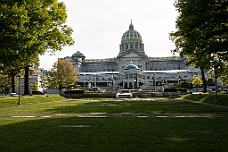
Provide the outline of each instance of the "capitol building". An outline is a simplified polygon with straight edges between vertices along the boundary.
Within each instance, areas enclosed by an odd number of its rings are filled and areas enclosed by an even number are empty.
[[[185,65],[185,59],[178,57],[148,57],[145,52],[144,47],[143,39],[141,34],[136,30],[131,22],[127,31],[122,35],[121,42],[119,45],[119,52],[117,56],[112,58],[102,59],[86,59],[86,56],[82,52],[78,51],[71,56],[67,56],[63,58],[63,59],[72,63],[72,64],[77,70],[78,77],[77,84],[79,84],[84,88],[97,87],[107,89],[111,89],[116,90],[121,88],[138,89],[146,89],[150,90],[152,89],[159,90],[163,88],[172,87],[176,85],[181,81],[188,80],[192,78],[193,76],[198,75],[200,76],[200,73],[198,69]]]

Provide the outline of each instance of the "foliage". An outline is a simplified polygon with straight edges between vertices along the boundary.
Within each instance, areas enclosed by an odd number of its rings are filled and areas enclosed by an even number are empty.
[[[72,90],[68,90],[64,91],[64,94],[84,94],[85,92],[86,91],[82,89],[78,90],[80,89],[70,89]]]
[[[56,0],[49,1],[31,0],[26,1],[11,0],[10,2],[6,1],[1,1],[0,5],[1,7],[1,14],[0,20],[1,26],[1,40],[4,40],[0,42],[1,50],[1,59],[6,59],[3,61],[13,62],[13,58],[16,61],[20,61],[23,65],[31,64],[31,61],[38,58],[38,55],[42,55],[47,51],[53,52],[58,50],[62,50],[62,46],[68,45],[72,45],[73,41],[71,37],[72,29],[65,24],[67,16],[66,12],[66,8],[63,2],[59,2]],[[14,64],[11,65],[15,66]]]
[[[73,40],[71,37],[73,30],[65,24],[67,16],[66,8],[63,2],[58,2],[58,0],[52,0],[50,1],[46,0],[42,1],[38,0],[26,0],[28,1],[20,0],[9,0],[11,1],[1,0],[0,5],[0,63],[4,69],[10,71],[12,76],[16,76],[16,71],[26,67],[25,71],[25,94],[29,94],[28,90],[29,85],[28,78],[28,68],[30,65],[38,62],[38,56],[48,52],[54,53],[55,51],[62,50],[63,46],[69,45],[73,45]]]
[[[176,22],[177,31],[170,34],[171,40],[176,44],[176,48],[173,52],[181,53],[179,54],[186,57],[187,64],[193,65],[198,68],[199,67],[202,73],[203,85],[206,86],[206,81],[203,73],[205,69],[207,70],[213,67],[211,66],[218,63],[221,68],[224,62],[228,60],[227,45],[227,33],[228,29],[227,18],[228,14],[227,9],[228,1],[221,0],[217,1],[213,0],[176,0],[175,5],[176,8],[180,14],[177,19]]]
[[[38,82],[33,82],[31,86],[32,87],[32,91],[38,91]]]
[[[0,63],[3,63],[3,68],[6,69],[10,69],[19,70],[19,66],[20,68],[22,63],[18,62],[19,57],[21,52],[19,52],[18,47],[23,47],[23,43],[24,39],[23,38],[25,33],[25,29],[24,24],[29,20],[26,9],[23,7],[18,6],[18,3],[15,3],[11,1],[7,3],[5,1],[1,1],[0,4],[0,15],[1,13],[0,20]]]
[[[188,80],[184,80],[186,81],[180,81],[179,87],[191,89],[189,88],[192,88],[192,82]]]
[[[49,87],[50,85],[50,83],[48,77],[43,74],[42,73],[40,82],[41,86],[39,86],[43,88],[43,91],[44,89]]]
[[[4,89],[4,91],[5,95],[7,91],[8,93],[9,89],[13,86],[11,86],[11,81],[10,77],[6,75],[0,74],[0,89]]]
[[[218,77],[220,81],[221,81],[223,86],[228,86],[228,63],[227,61],[223,67],[220,68],[222,68],[222,72],[219,72]]]
[[[179,88],[166,88],[165,87],[164,92],[179,92],[177,91],[183,92],[187,92],[187,89],[185,88],[181,88],[177,87]]]
[[[198,87],[202,86],[202,79],[200,77],[196,76],[195,76],[191,79],[194,79],[192,81],[193,87]]]
[[[51,86],[52,87],[61,89],[62,88],[66,88],[72,85],[74,85],[77,79],[76,74],[77,76],[77,72],[75,67],[69,62],[62,59],[60,59],[56,62],[55,62],[52,69],[48,71],[49,76],[50,76],[49,78]]]

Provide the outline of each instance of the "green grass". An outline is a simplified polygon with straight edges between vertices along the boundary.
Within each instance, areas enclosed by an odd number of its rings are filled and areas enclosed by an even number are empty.
[[[54,101],[61,100],[63,100],[67,99],[58,95],[47,95],[49,96],[43,95],[34,95],[32,96],[20,96],[21,101],[22,105],[30,104],[41,103],[49,102]],[[15,106],[17,106],[18,100],[19,102],[19,97],[17,96],[18,97],[4,96],[0,96],[0,108]]]
[[[215,117],[222,113],[226,113],[228,110],[214,108],[191,103],[178,100],[163,98],[156,98],[148,101],[146,100],[141,100],[131,101],[131,99],[127,100],[111,99],[96,100],[80,99],[68,102],[69,101],[63,102],[51,102],[40,104],[36,103],[24,105],[16,106],[12,108],[3,108],[0,112],[0,116],[4,117],[7,116],[52,116],[57,117],[64,116],[69,116],[92,115],[101,115],[116,116],[123,115],[136,116],[141,115],[156,116],[174,116],[179,115],[192,116],[197,115]]]
[[[108,151],[134,152],[163,151],[228,151],[228,110],[220,108],[206,106],[173,99],[163,98],[155,98],[150,100],[139,100],[99,99],[79,99],[72,101],[44,102],[40,103],[33,100],[31,103],[18,106],[6,107],[0,109],[0,145],[1,151],[14,152],[15,150],[19,152],[41,151],[49,152],[75,151],[80,152],[91,151],[95,152]],[[80,118],[76,116],[91,115],[89,116],[100,115],[111,116],[107,118]],[[35,116],[35,118],[14,118],[11,116]],[[150,116],[147,118],[139,118],[135,116],[146,116]],[[176,116],[196,116],[194,117],[174,117]],[[51,118],[44,118],[40,116],[51,116]],[[170,116],[168,117],[155,117],[157,116]],[[86,127],[77,127],[82,125]]]
[[[204,103],[208,103],[220,105],[224,106],[228,106],[228,94],[218,94],[217,99],[218,97],[218,100],[215,104],[216,99],[216,95],[214,94],[190,94],[182,96],[182,98],[191,100],[198,101]]]

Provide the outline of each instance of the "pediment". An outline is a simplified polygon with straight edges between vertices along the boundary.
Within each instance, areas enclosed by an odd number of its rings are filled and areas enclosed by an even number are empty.
[[[120,57],[130,58],[134,58],[141,57],[141,56],[135,53],[131,52],[132,53],[126,54]]]

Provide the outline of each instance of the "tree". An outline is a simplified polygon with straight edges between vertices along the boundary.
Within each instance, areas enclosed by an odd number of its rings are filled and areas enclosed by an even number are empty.
[[[19,61],[19,50],[16,48],[19,46],[23,43],[20,32],[21,33],[24,29],[23,24],[28,21],[28,17],[25,15],[26,11],[23,7],[19,7],[16,2],[11,5],[8,5],[9,1],[4,1],[4,0],[0,2],[0,66],[0,70],[7,74],[12,80],[11,84],[12,86],[12,92],[15,92],[15,77],[18,73],[18,72],[23,66],[22,62]]]
[[[77,75],[76,71],[77,72],[75,67],[69,62],[62,59],[59,59],[58,61],[54,63],[53,68],[49,71],[48,71],[50,82],[52,87],[60,89],[69,87],[70,85],[74,85],[77,79],[76,75]]]
[[[195,88],[202,86],[202,79],[197,76],[194,76],[192,81],[193,87],[197,87]]]
[[[227,21],[228,15],[227,7],[228,1],[226,0],[176,0],[175,5],[180,14],[177,19],[176,22],[177,31],[170,33],[171,40],[175,43],[176,49],[172,51],[180,54],[181,56],[185,56],[187,59],[187,64],[192,65],[201,70],[203,82],[203,91],[206,92],[206,82],[204,74],[204,70],[208,70],[213,67],[210,65],[217,61],[227,61],[228,59],[227,51],[228,45],[227,41],[228,33],[227,35],[228,27]],[[215,58],[216,55],[219,58]]]
[[[32,86],[32,91],[38,91],[38,82],[34,82],[30,85]]]
[[[189,89],[192,88],[192,82],[187,80],[183,81],[181,81],[179,85],[179,87],[185,88]]]
[[[218,70],[217,77],[218,75],[218,80],[223,83],[221,84],[224,86],[228,86],[228,62],[225,62],[223,67],[222,68],[221,66],[222,70]],[[214,73],[213,74],[214,76]]]
[[[8,67],[14,71],[16,70],[14,66],[8,66],[11,65],[17,65],[21,68],[25,68],[25,90],[24,94],[29,94],[29,87],[28,76],[29,66],[38,60],[38,56],[43,54],[46,52],[50,52],[52,53],[59,50],[62,50],[63,46],[68,45],[73,45],[73,40],[71,37],[73,30],[65,24],[67,16],[66,8],[63,2],[59,2],[56,0],[42,0],[44,1],[36,0],[12,0],[8,1],[6,0],[2,0],[0,3],[1,8],[0,17],[0,33],[1,31],[0,41],[3,40],[3,43],[0,43],[1,52],[5,52],[1,54],[0,63],[4,64],[4,67]],[[4,58],[8,57],[8,62],[4,62]],[[13,60],[16,64],[12,64]]]
[[[9,90],[12,86],[11,85],[10,77],[7,75],[0,74],[0,88],[3,90],[1,90],[3,94],[4,92],[5,96]]]
[[[48,77],[47,77],[43,74],[42,76],[41,74],[41,78],[40,82],[41,86],[39,87],[42,87],[44,93],[44,89],[49,87],[50,85],[50,83]]]

